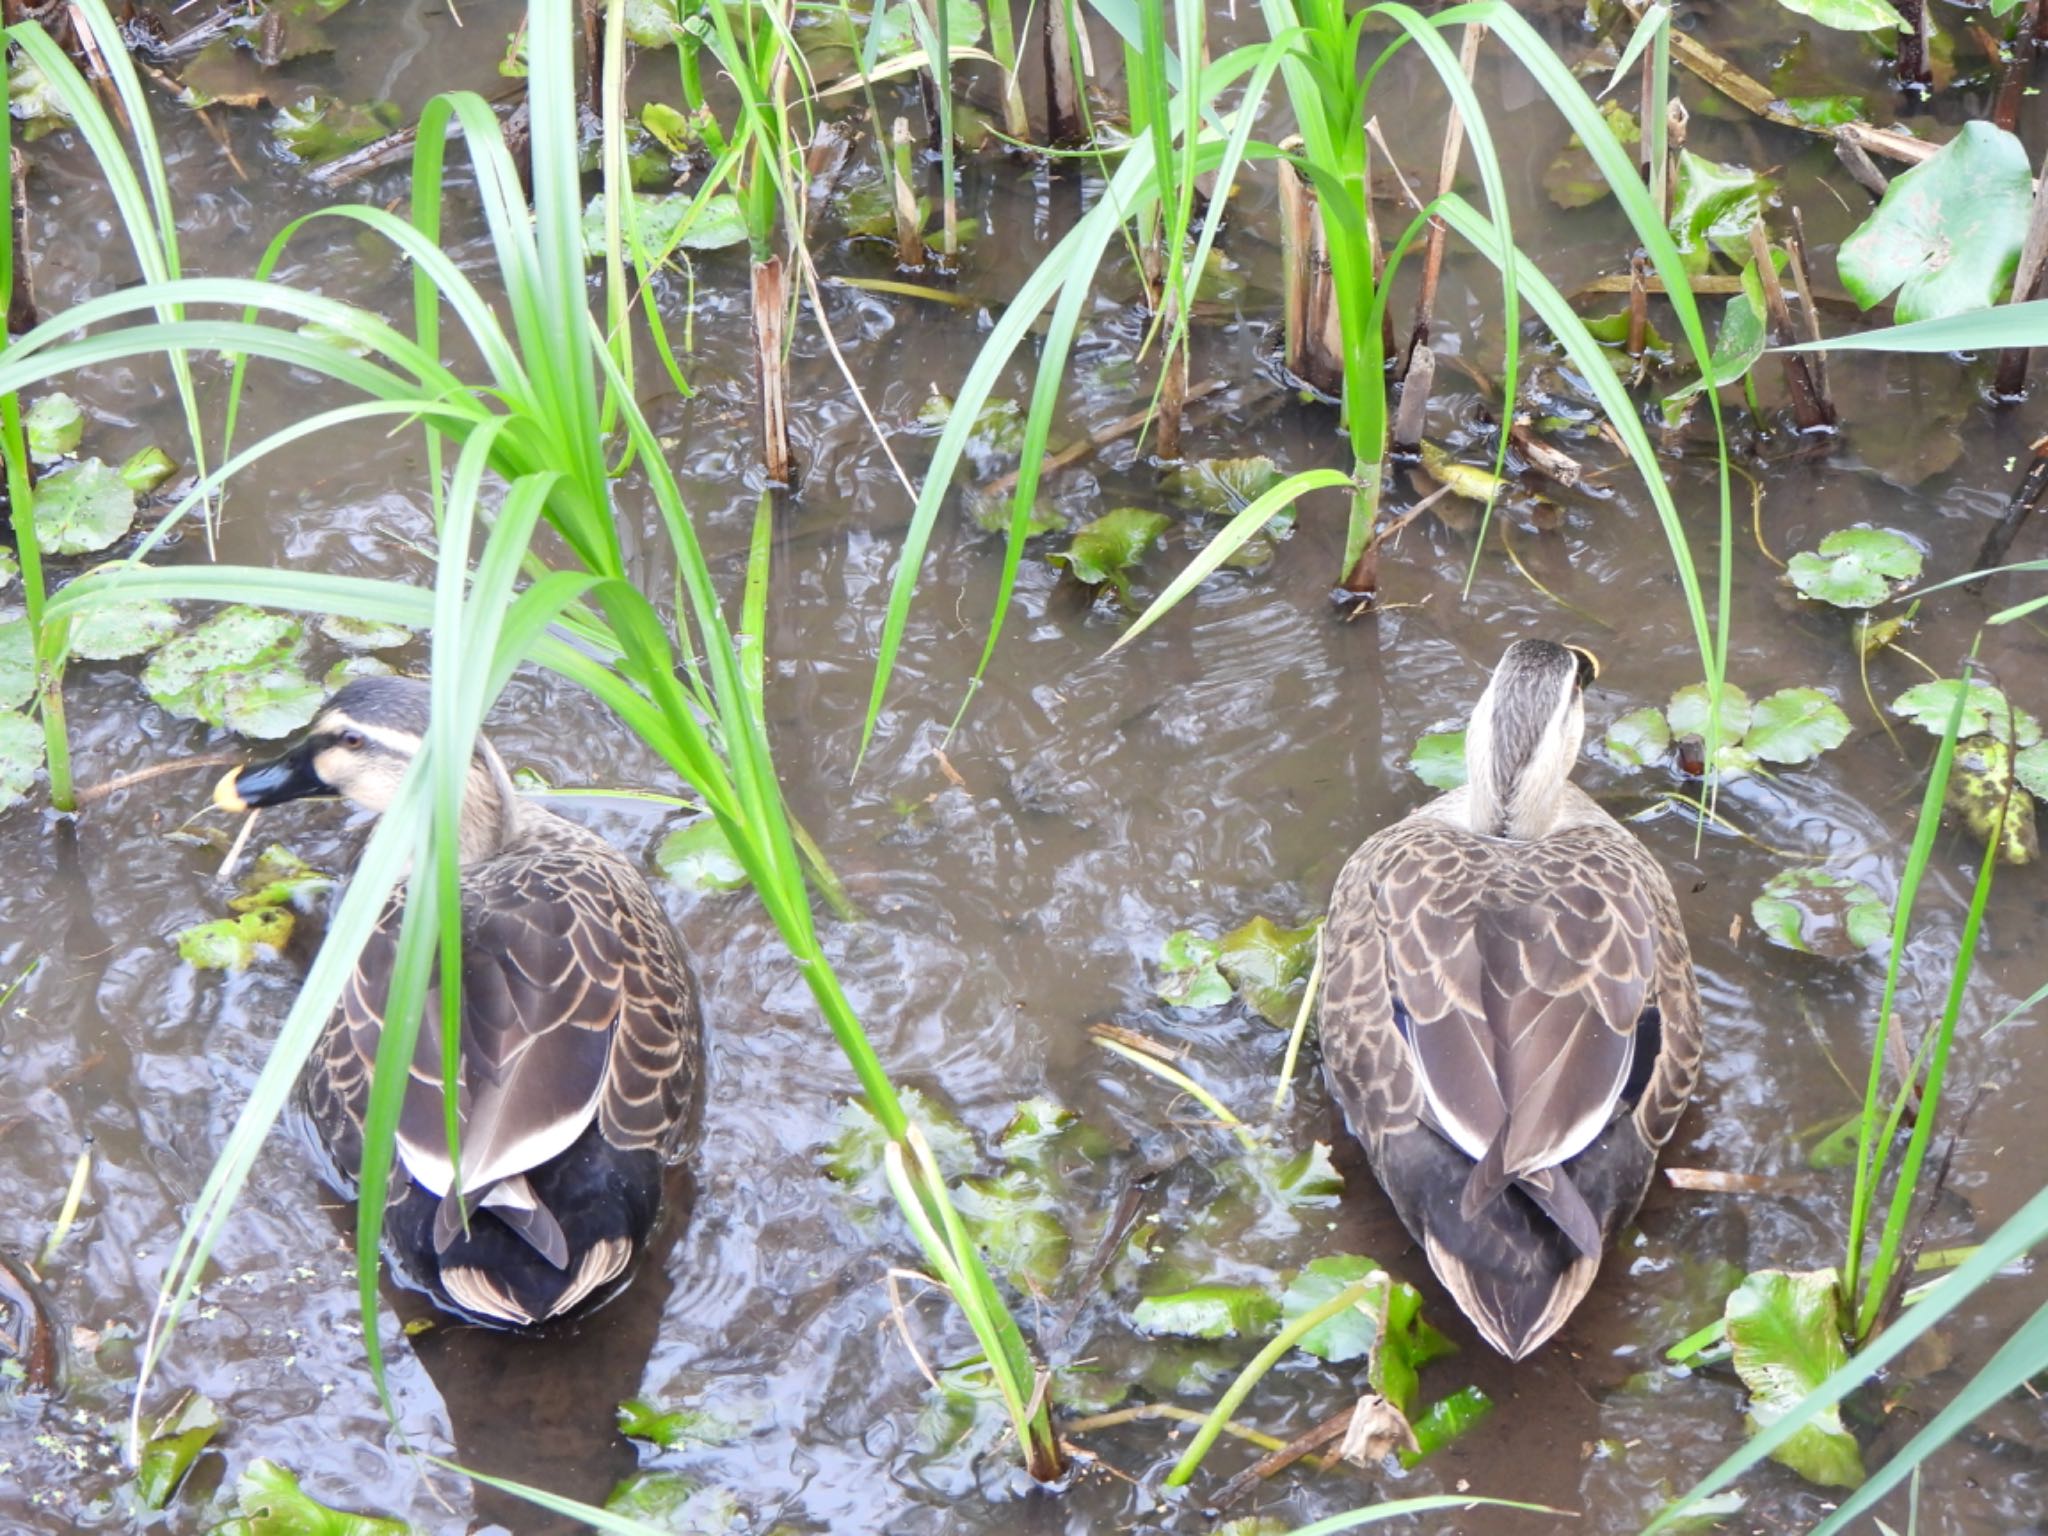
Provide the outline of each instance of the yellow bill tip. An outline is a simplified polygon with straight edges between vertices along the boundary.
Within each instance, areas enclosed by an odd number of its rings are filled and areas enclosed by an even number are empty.
[[[239,814],[247,811],[249,807],[237,791],[236,784],[242,768],[236,767],[225,774],[215,785],[212,796],[214,805],[222,810]]]

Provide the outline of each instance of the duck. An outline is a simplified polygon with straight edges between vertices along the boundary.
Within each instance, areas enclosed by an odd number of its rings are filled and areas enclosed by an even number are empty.
[[[1339,872],[1326,921],[1326,981],[1317,1017],[1325,1082],[1380,1185],[1446,1291],[1490,1347],[1517,1361],[1553,1337],[1591,1289],[1605,1249],[1638,1209],[1698,1079],[1704,1042],[1701,1007],[1687,938],[1669,877],[1646,846],[1569,780],[1584,741],[1584,696],[1600,669],[1587,649],[1527,638],[1508,645],[1472,712],[1465,742],[1466,781],[1365,840]]]
[[[447,1153],[438,989],[429,989],[400,1114],[385,1225],[387,1248],[402,1281],[427,1292],[442,1309],[485,1326],[525,1330],[588,1311],[625,1288],[661,1214],[665,1176],[693,1134],[701,1100],[702,1026],[699,987],[677,933],[638,868],[602,837],[517,793],[500,754],[479,736],[466,777],[457,839],[463,940],[458,1097],[460,1181]],[[350,680],[322,704],[303,736],[275,758],[234,768],[215,786],[215,804],[234,812],[333,795],[374,816],[388,809],[428,733],[429,685],[394,675]],[[405,905],[403,885],[388,900],[300,1077],[299,1101],[346,1194],[353,1197],[362,1167],[366,1115]]]

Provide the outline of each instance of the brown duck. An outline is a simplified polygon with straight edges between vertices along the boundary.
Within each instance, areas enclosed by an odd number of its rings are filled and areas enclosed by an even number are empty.
[[[438,993],[430,989],[400,1117],[385,1234],[401,1272],[448,1308],[490,1325],[525,1327],[587,1308],[622,1289],[660,1211],[664,1173],[692,1132],[699,1101],[701,1026],[697,987],[676,934],[638,870],[599,836],[518,795],[497,752],[480,737],[467,779],[459,835],[463,940],[461,1076],[457,1086],[462,1169],[459,1201],[445,1139]],[[327,701],[302,740],[277,759],[230,772],[215,790],[216,803],[233,811],[333,793],[374,814],[387,809],[427,732],[429,687],[408,678],[381,677],[353,680]],[[387,904],[302,1079],[303,1100],[319,1137],[350,1185],[360,1176],[365,1116],[404,908],[402,888]]]
[[[1338,876],[1327,926],[1328,979],[1318,1015],[1325,1076],[1384,1189],[1454,1300],[1492,1347],[1517,1360],[1549,1340],[1589,1291],[1605,1247],[1637,1209],[1697,1079],[1703,1043],[1700,1005],[1685,935],[1668,878],[1640,841],[1568,781],[1584,736],[1582,691],[1599,671],[1590,652],[1539,640],[1509,645],[1474,711],[1466,739],[1467,782],[1364,842]]]

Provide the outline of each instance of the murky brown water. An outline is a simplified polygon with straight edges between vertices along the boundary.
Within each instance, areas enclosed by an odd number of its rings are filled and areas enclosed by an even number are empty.
[[[86,1137],[95,1157],[83,1219],[46,1271],[69,1363],[60,1395],[9,1401],[0,1422],[0,1525],[31,1530],[203,1528],[206,1497],[257,1456],[289,1464],[318,1496],[443,1530],[560,1527],[412,1456],[429,1451],[597,1502],[641,1458],[613,1429],[614,1404],[633,1394],[710,1406],[745,1427],[733,1444],[647,1458],[732,1492],[753,1529],[925,1533],[1204,1528],[1153,1491],[1177,1446],[1159,1420],[1082,1436],[1100,1462],[1060,1497],[1030,1491],[987,1434],[954,1444],[892,1322],[885,1270],[916,1258],[901,1225],[824,1176],[819,1157],[853,1081],[751,898],[667,896],[706,983],[712,1079],[692,1217],[621,1302],[546,1342],[383,1323],[401,1431],[387,1423],[366,1377],[345,1223],[294,1135],[273,1138],[161,1380],[211,1396],[228,1425],[168,1517],[138,1517],[121,1494],[113,1429],[127,1413],[126,1335],[144,1326],[177,1230],[288,1006],[305,950],[228,980],[183,966],[168,936],[219,910],[215,856],[163,836],[202,806],[209,778],[197,772],[119,794],[66,823],[24,807],[0,819],[0,979],[42,960],[0,1027],[0,1246],[34,1255]],[[779,515],[768,697],[787,792],[865,915],[824,929],[830,955],[888,1066],[992,1138],[1022,1095],[1048,1092],[1106,1133],[1112,1150],[1069,1169],[1070,1288],[1118,1199],[1139,1177],[1168,1243],[1215,1200],[1236,1144],[1088,1041],[1086,1025],[1112,1020],[1185,1048],[1185,1066],[1247,1118],[1263,1119],[1284,1039],[1237,1009],[1176,1014],[1153,997],[1153,963],[1168,932],[1317,913],[1347,850],[1429,793],[1403,766],[1416,734],[1461,718],[1508,638],[1569,634],[1605,653],[1593,730],[1699,676],[1662,531],[1629,472],[1569,502],[1561,531],[1513,530],[1516,552],[1570,610],[1543,598],[1493,544],[1461,602],[1470,538],[1422,519],[1385,564],[1386,613],[1346,625],[1323,602],[1343,535],[1335,501],[1313,503],[1266,571],[1222,576],[1124,656],[1101,659],[1121,623],[1031,558],[994,672],[941,760],[937,750],[980,647],[1001,545],[950,513],[940,527],[875,750],[849,783],[880,616],[908,505],[809,325],[796,338],[792,429],[807,478]],[[1472,1490],[1585,1511],[1576,1530],[1626,1533],[1740,1442],[1742,1394],[1730,1375],[1669,1372],[1660,1351],[1713,1316],[1735,1272],[1837,1259],[1848,1179],[1808,1172],[1800,1136],[1856,1104],[1828,1055],[1860,1081],[1882,965],[1814,962],[1763,943],[1745,917],[1787,848],[1895,890],[1927,742],[1894,751],[1868,711],[1844,619],[1796,605],[1738,509],[1733,677],[1751,691],[1819,684],[1850,711],[1857,733],[1816,767],[1731,783],[1722,809],[1754,842],[1666,812],[1639,825],[1676,877],[1713,1024],[1705,1081],[1667,1162],[1799,1181],[1778,1198],[1657,1192],[1559,1341],[1512,1369],[1473,1340],[1355,1160],[1341,1208],[1262,1217],[1169,1251],[1196,1274],[1258,1279],[1328,1252],[1369,1252],[1418,1284],[1462,1351],[1425,1373],[1426,1396],[1477,1383],[1500,1405],[1470,1436],[1403,1479],[1290,1471],[1255,1502],[1283,1528],[1384,1496]],[[2040,407],[1992,415],[1954,361],[1835,360],[1848,437],[1804,464],[1772,437],[1761,531],[1780,556],[1865,519],[1923,539],[1934,576],[1961,568],[2004,498]],[[1939,1245],[1981,1237],[2039,1185],[2048,1069],[2036,1025],[1983,1028],[2039,983],[2048,916],[2037,870],[2002,873],[1951,1081],[1973,1111],[1929,1235]],[[367,574],[417,573],[428,526],[416,449],[363,431],[246,474],[228,502],[223,555]],[[736,589],[755,492],[741,257],[699,260],[695,399],[654,407],[722,577]],[[1267,453],[1288,470],[1345,459],[1328,411],[1282,400],[1261,371],[1279,298],[1269,182],[1251,176],[1226,244],[1247,281],[1240,321],[1202,329],[1194,371],[1233,386],[1190,430],[1192,453]],[[407,104],[454,83],[487,88],[517,8],[496,0],[449,13],[430,3],[343,12],[306,79]],[[285,218],[319,203],[249,114],[222,113],[250,177],[238,180],[184,110],[162,104],[193,269],[241,274]],[[2004,1405],[1928,1468],[1922,1532],[2039,1530],[2048,1499],[2048,1433],[2037,1404]],[[832,322],[892,428],[962,376],[984,329],[978,312],[827,290]],[[563,785],[677,787],[568,685],[530,674],[509,689],[491,725],[509,759]],[[1204,1408],[1249,1349],[1142,1341],[1126,1318],[1148,1275],[1121,1265],[1061,1335],[1054,1356],[1150,1397]],[[34,151],[37,276],[45,311],[133,279],[89,161],[56,139]],[[1599,209],[1560,219],[1533,188],[1564,134],[1506,68],[1488,76],[1524,243],[1564,283],[1616,266],[1619,218]],[[68,681],[81,784],[233,745],[150,707],[129,665],[81,665]],[[968,166],[966,202],[1003,231],[971,254],[960,287],[998,304],[1080,207],[1078,186],[995,158]],[[1695,148],[1783,168],[1820,252],[1854,225],[1822,142],[1696,112]],[[1994,1286],[1946,1332],[1953,1358],[1898,1388],[1877,1451],[1897,1446],[2040,1299],[2031,1277]],[[1903,1015],[1915,1032],[1938,1010],[1976,850],[1944,837],[1906,969]],[[1135,316],[1105,300],[1082,340],[1066,434],[1133,410]],[[107,455],[180,430],[155,372],[113,369],[73,383]],[[405,274],[342,225],[304,237],[289,277],[397,312]],[[1359,1388],[1351,1373],[1294,1357],[1261,1386],[1243,1417],[1282,1437],[1322,1420]],[[1069,514],[1166,500],[1124,443],[1049,483]],[[1453,255],[1441,312],[1445,344],[1489,366],[1498,353],[1497,300],[1474,261]],[[1408,68],[1375,104],[1410,166],[1434,164],[1439,107]],[[1984,603],[1950,594],[1931,605],[1913,649],[1948,673],[1983,615],[2024,589],[2002,582]],[[1802,1529],[1826,1503],[1775,1467],[1751,1477],[1743,1529]],[[353,846],[332,807],[274,812],[264,832],[335,868]],[[335,401],[323,385],[282,374],[250,397],[243,440]],[[2035,632],[1993,632],[1987,654],[2022,706],[2048,712]],[[1674,455],[1666,467],[1703,560],[1716,534],[1710,464]],[[625,800],[566,802],[626,848],[651,852],[663,813]],[[1310,1061],[1274,1136],[1297,1149],[1338,1130]],[[910,1308],[921,1350],[943,1366],[972,1350],[957,1317],[929,1299]],[[1674,785],[1589,758],[1581,779],[1624,812]],[[1448,369],[1431,429],[1453,433],[1480,402]],[[824,271],[882,274],[878,246],[822,248]],[[1550,1517],[1471,1515],[1430,1530],[1549,1530]],[[1078,1298],[1059,1288],[1022,1315],[1045,1338]],[[1906,661],[1873,665],[1881,700],[1919,678]],[[1156,591],[1185,547],[1177,531],[1140,580]],[[645,509],[648,589],[670,585]],[[1226,1441],[1205,1486],[1244,1464]]]

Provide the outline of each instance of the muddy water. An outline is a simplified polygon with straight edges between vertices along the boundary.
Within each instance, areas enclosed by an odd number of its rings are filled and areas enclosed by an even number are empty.
[[[1427,1397],[1476,1383],[1499,1408],[1464,1440],[1407,1476],[1288,1472],[1241,1509],[1292,1525],[1381,1497],[1470,1490],[1582,1511],[1585,1531],[1625,1533],[1740,1442],[1742,1395],[1730,1375],[1666,1370],[1661,1350],[1712,1317],[1737,1272],[1836,1260],[1848,1183],[1806,1168],[1813,1135],[1853,1108],[1883,974],[1877,961],[1829,965],[1769,946],[1746,923],[1751,898],[1790,853],[1895,889],[1927,743],[1890,744],[1867,707],[1844,620],[1795,605],[1737,503],[1733,674],[1753,695],[1796,683],[1831,691],[1857,731],[1816,767],[1732,783],[1706,836],[1657,797],[1679,784],[1588,759],[1581,775],[1672,867],[1713,1022],[1706,1078],[1667,1162],[1789,1180],[1776,1195],[1656,1193],[1571,1325],[1533,1360],[1509,1369],[1464,1328],[1355,1158],[1339,1206],[1227,1214],[1235,1143],[1086,1035],[1108,1020],[1182,1048],[1185,1068],[1292,1151],[1340,1132],[1310,1060],[1285,1111],[1267,1113],[1284,1040],[1239,1009],[1176,1013],[1153,996],[1154,960],[1170,931],[1316,914],[1347,850],[1427,796],[1404,762],[1417,733],[1458,721],[1504,642],[1531,633],[1581,639],[1606,655],[1592,729],[1699,676],[1662,530],[1630,472],[1601,475],[1549,533],[1515,520],[1512,548],[1553,601],[1491,545],[1462,601],[1470,534],[1424,517],[1389,555],[1382,616],[1342,624],[1322,600],[1343,536],[1337,505],[1312,503],[1267,570],[1223,575],[1124,656],[1102,659],[1122,621],[1031,558],[992,677],[948,743],[998,578],[1000,543],[950,513],[940,526],[875,749],[852,777],[876,631],[909,504],[809,326],[797,338],[791,426],[806,479],[779,513],[768,704],[787,791],[863,914],[825,927],[827,948],[885,1061],[989,1141],[1035,1092],[1075,1108],[1103,1140],[1065,1169],[1066,1279],[1020,1307],[1027,1328],[1096,1395],[1206,1407],[1246,1347],[1144,1342],[1126,1321],[1137,1295],[1197,1278],[1266,1279],[1329,1252],[1370,1253],[1414,1281],[1461,1351],[1424,1374]],[[166,838],[205,803],[198,770],[116,794],[68,822],[19,808],[0,820],[0,977],[41,961],[0,1025],[0,1245],[28,1257],[42,1244],[82,1144],[94,1154],[83,1218],[45,1271],[68,1372],[60,1395],[9,1400],[0,1423],[0,1524],[29,1530],[203,1528],[207,1500],[258,1456],[290,1465],[319,1497],[445,1530],[566,1528],[416,1458],[424,1451],[598,1501],[642,1459],[613,1429],[614,1404],[634,1394],[705,1407],[740,1427],[731,1442],[648,1459],[731,1493],[749,1529],[930,1533],[1204,1528],[1199,1509],[1156,1492],[1176,1445],[1159,1419],[1077,1436],[1092,1459],[1058,1498],[1025,1488],[985,1424],[939,1410],[893,1320],[886,1272],[916,1257],[900,1225],[820,1169],[852,1080],[749,897],[665,895],[705,981],[713,1070],[702,1151],[676,1191],[691,1212],[624,1299],[553,1339],[528,1343],[443,1325],[409,1336],[417,1300],[393,1293],[381,1324],[399,1427],[386,1420],[366,1377],[346,1222],[295,1132],[272,1138],[162,1381],[210,1396],[228,1425],[167,1518],[134,1513],[114,1463],[134,1349],[180,1224],[263,1059],[308,949],[227,980],[183,967],[168,936],[219,911],[218,854]],[[1922,539],[1937,576],[1961,567],[2003,497],[2039,409],[1992,416],[1956,363],[1835,360],[1849,436],[1805,459],[1782,431],[1758,443],[1762,542],[1780,556],[1866,519]],[[1984,1027],[2039,983],[2048,912],[2033,869],[2002,875],[1951,1078],[1971,1113],[1928,1233],[1934,1247],[1981,1237],[2039,1185],[2048,1062],[2035,1024]],[[368,574],[417,574],[428,523],[416,449],[361,432],[245,474],[227,504],[224,556]],[[1231,385],[1190,427],[1194,453],[1267,453],[1289,470],[1344,459],[1328,411],[1292,402],[1263,373],[1279,298],[1270,187],[1253,177],[1227,245],[1246,287],[1200,334],[1194,372]],[[736,588],[754,496],[741,262],[726,252],[699,261],[693,399],[651,402],[722,578]],[[260,124],[225,113],[246,181],[183,111],[162,109],[194,267],[239,274],[285,218],[320,201],[265,149]],[[409,104],[448,83],[489,88],[512,8],[476,4],[337,18],[339,52],[305,77]],[[960,379],[983,334],[980,310],[880,300],[830,288],[829,317],[914,471],[925,448],[907,428],[926,394]],[[1963,1534],[2038,1528],[2048,1453],[2038,1406],[2003,1405],[1927,1471],[1920,1529]],[[507,758],[560,786],[679,788],[585,698],[549,677],[520,676],[491,719]],[[1506,69],[1489,76],[1523,241],[1564,283],[1616,267],[1618,223],[1600,210],[1560,219],[1533,188],[1563,134]],[[38,147],[33,211],[45,310],[132,279],[89,164],[73,145]],[[236,746],[149,706],[130,666],[79,665],[68,682],[82,784]],[[1003,232],[971,254],[959,287],[995,305],[1075,216],[1085,189],[998,159],[968,169],[966,202]],[[1877,1448],[1897,1446],[2040,1299],[2031,1276],[1989,1289],[1897,1390]],[[1702,152],[1783,166],[1821,258],[1849,227],[1819,141],[1695,114]],[[1916,1032],[1940,1007],[1975,850],[1944,837],[1907,961],[1902,1013]],[[1133,410],[1136,316],[1105,299],[1082,340],[1063,438]],[[143,366],[75,381],[104,456],[178,433],[161,377]],[[399,314],[404,273],[342,225],[304,237],[292,276]],[[1284,1438],[1341,1409],[1361,1380],[1297,1356],[1263,1384],[1242,1416]],[[1167,503],[1150,467],[1119,443],[1049,483],[1069,515]],[[1496,365],[1498,304],[1472,262],[1452,257],[1441,312],[1443,349]],[[1129,1194],[1155,1223],[1152,1263],[1119,1262],[1096,1295],[1073,1294],[1110,1211]],[[1985,613],[2026,588],[1931,603],[1913,649],[1946,672]],[[1397,71],[1379,107],[1407,164],[1433,164],[1437,98]],[[1776,1468],[1749,1478],[1745,1529],[1801,1529],[1825,1503]],[[262,828],[328,868],[345,866],[354,836],[331,807],[297,807]],[[1676,444],[1666,470],[1703,560],[1717,538],[1711,466]],[[943,1368],[972,1350],[955,1316],[907,1282],[905,1322],[924,1358]],[[2023,707],[2048,711],[2035,632],[1994,631],[1987,654]],[[253,396],[245,430],[258,433],[341,398],[309,378],[281,375]],[[650,854],[665,813],[633,800],[564,800],[627,849]],[[1444,369],[1430,429],[1458,441],[1482,410],[1476,387]],[[670,586],[651,512],[626,489],[650,592]],[[825,246],[825,271],[883,275],[878,247]],[[1555,1517],[1470,1515],[1430,1529],[1549,1530]],[[1175,528],[1138,583],[1155,591],[1198,534]],[[1882,700],[1921,675],[1886,657],[1870,680]],[[1245,1462],[1226,1441],[1207,1488]]]

